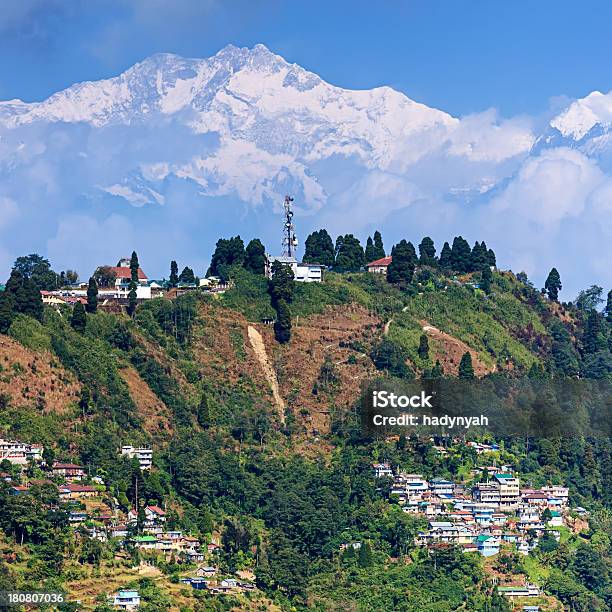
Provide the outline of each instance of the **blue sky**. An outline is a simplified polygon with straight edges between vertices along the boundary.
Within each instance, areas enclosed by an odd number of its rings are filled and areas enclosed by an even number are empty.
[[[545,113],[557,96],[581,97],[595,89],[606,92],[612,89],[612,73],[609,69],[612,45],[609,29],[612,5],[608,2],[593,0],[587,6],[568,0],[512,1],[454,0],[384,1],[378,2],[313,0],[302,2],[227,0],[5,0],[0,18],[0,99],[20,98],[32,102],[81,80],[92,80],[114,75],[146,56],[162,50],[195,57],[209,56],[228,43],[249,47],[261,41],[272,50],[321,75],[325,80],[348,88],[368,88],[387,83],[419,101],[459,116],[494,107],[504,116]]]

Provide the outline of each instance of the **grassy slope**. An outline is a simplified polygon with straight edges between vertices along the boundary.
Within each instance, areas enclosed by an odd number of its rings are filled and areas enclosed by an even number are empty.
[[[538,359],[531,349],[517,339],[518,333],[530,326],[536,332],[545,336],[546,332],[540,317],[529,307],[521,302],[509,291],[498,290],[491,296],[487,297],[482,292],[456,286],[450,286],[445,290],[429,291],[422,293],[407,301],[406,310],[397,314],[390,327],[389,338],[406,348],[414,361],[419,361],[416,354],[423,322],[430,324],[464,342],[471,348],[477,351],[479,357],[486,365],[493,366],[497,363],[503,366],[508,358],[518,367],[526,369]]]

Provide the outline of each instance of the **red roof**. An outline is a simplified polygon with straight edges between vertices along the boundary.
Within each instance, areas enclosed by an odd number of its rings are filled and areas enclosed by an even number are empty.
[[[388,256],[371,262],[367,264],[367,267],[382,266],[388,266],[392,261],[392,256]]]
[[[165,515],[165,513],[160,507],[156,506],[147,506],[147,509],[152,512],[158,515],[162,515],[161,516]]]
[[[110,268],[115,274],[116,278],[131,279],[131,270],[129,267],[121,266],[120,266]],[[147,280],[147,275],[143,272],[141,268],[138,268],[138,276],[139,280]]]

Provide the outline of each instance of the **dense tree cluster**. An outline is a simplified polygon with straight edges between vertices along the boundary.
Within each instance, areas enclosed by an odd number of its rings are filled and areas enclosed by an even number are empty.
[[[335,262],[335,251],[332,239],[325,229],[321,229],[310,234],[305,241],[305,251],[303,261],[307,263],[317,263],[329,267],[333,267]]]
[[[218,276],[224,280],[228,280],[229,268],[235,265],[242,265],[245,257],[245,252],[244,243],[240,236],[237,236],[227,239],[222,238],[217,241],[215,250],[213,254],[207,276]]]
[[[371,262],[385,257],[386,255],[381,234],[378,230],[374,232],[373,240],[369,235],[366,243],[365,256],[365,260],[367,264]]]
[[[334,270],[341,272],[356,272],[362,269],[365,264],[365,254],[359,240],[352,234],[347,234],[337,238],[335,246],[335,255]]]
[[[14,268],[6,284],[5,290],[0,295],[0,332],[5,333],[7,332],[16,314],[23,314],[41,321],[43,316],[43,305],[40,290],[32,279],[24,276]]]

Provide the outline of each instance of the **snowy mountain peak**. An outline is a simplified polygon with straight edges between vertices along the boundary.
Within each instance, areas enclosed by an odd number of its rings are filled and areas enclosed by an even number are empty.
[[[578,141],[583,138],[597,125],[607,129],[612,123],[612,93],[604,94],[598,91],[594,91],[587,96],[572,103],[561,113],[551,120],[550,125],[560,132],[562,136]]]

